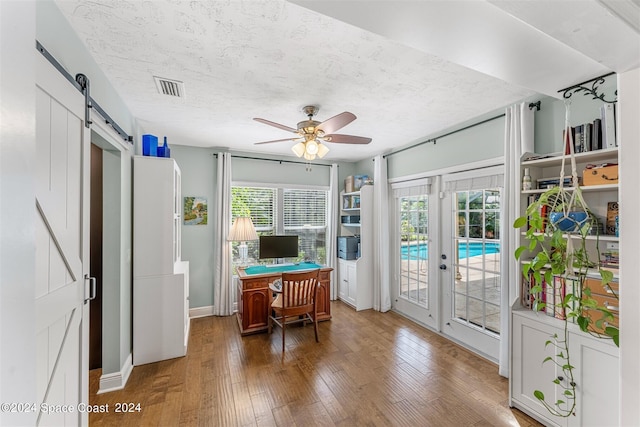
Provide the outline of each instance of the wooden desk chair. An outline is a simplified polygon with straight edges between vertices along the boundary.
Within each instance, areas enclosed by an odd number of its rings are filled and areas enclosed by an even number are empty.
[[[319,269],[309,271],[285,273],[282,274],[282,286],[281,291],[274,300],[271,305],[271,312],[268,321],[268,329],[270,334],[272,331],[272,325],[275,323],[282,328],[282,351],[284,354],[285,348],[285,333],[286,325],[299,322],[305,322],[309,320],[313,322],[316,342],[319,342],[316,301],[317,295]]]

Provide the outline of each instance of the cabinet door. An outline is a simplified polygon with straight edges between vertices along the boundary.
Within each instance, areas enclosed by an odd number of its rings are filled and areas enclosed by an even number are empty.
[[[341,300],[346,300],[348,296],[348,265],[342,261],[339,261],[338,266],[338,295]]]
[[[547,402],[555,402],[558,398],[559,390],[552,381],[559,376],[555,364],[551,361],[542,363],[546,357],[556,357],[553,345],[544,346],[546,342],[551,339],[554,333],[561,333],[560,329],[548,325],[543,322],[527,318],[536,314],[531,313],[526,314],[514,313],[513,320],[512,379],[511,383],[512,393],[512,399],[516,406],[526,410],[540,420],[544,420],[545,424],[557,426],[567,426],[566,418],[552,416],[534,396],[534,390],[541,390],[544,394]]]
[[[356,264],[350,264],[347,266],[348,286],[348,297],[349,301],[355,304],[357,300],[357,285],[358,285],[357,281]]]
[[[618,349],[610,340],[594,339],[578,333],[570,335],[570,351],[572,364],[578,368],[574,371],[575,380],[577,387],[577,398],[576,417],[570,417],[569,424],[577,426],[590,426],[599,427],[619,425],[619,362]]]
[[[242,317],[244,330],[253,328],[268,327],[268,312],[271,302],[268,289],[258,289],[256,290],[245,290],[243,294],[243,312]]]

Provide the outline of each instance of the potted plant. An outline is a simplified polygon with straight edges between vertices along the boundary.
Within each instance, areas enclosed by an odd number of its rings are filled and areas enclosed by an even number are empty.
[[[597,219],[586,205],[579,187],[566,189],[561,186],[548,189],[527,207],[525,215],[516,219],[513,226],[518,229],[528,226],[524,234],[525,244],[516,249],[515,258],[523,262],[523,274],[526,280],[530,281],[530,292],[534,295],[533,310],[539,311],[547,309],[547,303],[543,298],[544,293],[543,284],[554,283],[555,276],[561,278],[560,283],[566,284],[568,279],[579,285],[571,289],[565,288],[559,301],[553,303],[553,308],[563,322],[563,336],[555,335],[544,345],[554,347],[556,357],[547,357],[542,363],[556,363],[568,382],[562,382],[557,377],[551,381],[564,389],[561,398],[554,402],[548,402],[541,391],[535,390],[534,395],[551,414],[562,417],[567,417],[574,414],[576,403],[576,391],[569,347],[569,323],[576,323],[583,332],[599,337],[612,339],[619,346],[618,328],[607,324],[614,319],[613,313],[591,297],[590,289],[584,286],[587,275],[597,271],[604,285],[617,298],[610,285],[613,278],[613,272],[599,268],[599,263],[591,259],[586,244],[591,227],[597,224]],[[533,258],[523,261],[524,256],[534,254]],[[596,236],[596,248],[600,241]]]

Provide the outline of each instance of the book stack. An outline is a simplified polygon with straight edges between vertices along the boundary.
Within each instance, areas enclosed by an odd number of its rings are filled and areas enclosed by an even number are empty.
[[[600,253],[600,266],[608,269],[617,270],[619,267],[619,250],[617,246],[614,248],[609,248]]]
[[[571,128],[571,134],[573,143],[574,153],[579,153],[617,147],[618,145],[615,129],[615,104],[604,104],[600,110],[600,118],[596,118],[593,122],[584,123]],[[565,154],[570,154],[569,139],[566,134],[566,130],[563,130],[563,140],[566,141],[565,148]]]
[[[532,272],[528,277],[524,277],[522,283],[522,305],[532,310],[538,311],[552,317],[560,319],[565,319],[566,315],[566,311],[573,311],[577,305],[577,301],[573,300],[568,302],[569,306],[564,309],[562,305],[565,298],[568,294],[572,294],[579,298],[582,290],[580,280],[576,278],[557,276],[552,276],[552,280],[548,283],[544,278],[543,273],[540,288],[534,289],[535,280]]]
[[[554,178],[545,178],[537,180],[537,189],[547,189],[559,186],[560,182],[560,177],[556,177]],[[572,187],[572,177],[568,176],[563,178],[563,187]],[[582,178],[578,177],[579,184]]]
[[[542,233],[545,231],[546,227],[548,212],[548,206],[543,204],[540,208],[539,214],[543,221],[542,223],[542,227],[535,227],[538,228],[534,231]],[[528,205],[533,204],[540,196],[540,194],[529,194],[527,201]],[[532,223],[530,218],[527,218],[527,229],[531,229],[534,225]]]

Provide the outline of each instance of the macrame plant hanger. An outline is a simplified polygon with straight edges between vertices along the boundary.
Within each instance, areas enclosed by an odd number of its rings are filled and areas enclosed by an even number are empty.
[[[559,187],[557,195],[550,202],[551,212],[562,212],[561,219],[548,223],[552,230],[557,229],[560,222],[566,223],[570,222],[572,226],[565,232],[570,233],[583,233],[582,228],[590,223],[592,219],[590,215],[590,211],[583,197],[579,184],[578,174],[576,166],[573,135],[572,136],[570,121],[570,107],[571,101],[565,99],[565,128],[563,141],[565,145],[561,162],[560,173]],[[564,185],[565,177],[565,162],[568,155],[571,166],[571,187],[566,189]],[[567,257],[573,257],[574,251],[572,240],[570,237],[567,241]],[[584,212],[586,215],[586,219],[582,221],[578,221],[574,216],[569,215],[573,212]],[[574,264],[571,262],[566,265]]]

